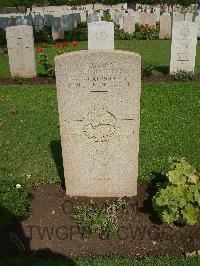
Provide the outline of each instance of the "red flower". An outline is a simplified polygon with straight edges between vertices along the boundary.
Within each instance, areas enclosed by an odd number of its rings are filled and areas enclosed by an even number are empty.
[[[63,46],[68,46],[68,44],[65,40],[63,43]]]
[[[73,45],[74,47],[78,45],[78,42],[77,41],[73,41],[72,43],[72,47]]]
[[[56,44],[55,47],[57,49],[61,48],[61,45],[60,44]]]
[[[37,53],[41,53],[43,50],[43,48],[41,47],[37,47],[36,50]]]
[[[145,24],[144,27],[146,29],[150,28],[151,27],[147,24]]]

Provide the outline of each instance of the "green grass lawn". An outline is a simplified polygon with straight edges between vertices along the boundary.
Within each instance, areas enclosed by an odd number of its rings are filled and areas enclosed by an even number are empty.
[[[0,136],[1,156],[0,167],[2,175],[20,177],[32,183],[43,182],[59,182],[59,177],[54,158],[56,158],[58,167],[59,165],[58,159],[60,155],[60,142],[58,115],[57,109],[56,90],[55,85],[42,85],[38,86],[18,85],[11,86],[2,86],[0,90]],[[152,180],[154,172],[160,172],[166,167],[168,157],[176,155],[186,157],[191,164],[198,168],[200,163],[200,144],[199,140],[200,132],[199,122],[200,114],[200,84],[196,83],[174,83],[168,84],[166,83],[162,84],[146,84],[142,86],[141,107],[144,111],[141,115],[140,142],[140,153],[139,174],[141,180]]]
[[[142,58],[142,64],[147,65],[151,64],[155,66],[155,74],[162,74],[167,72],[169,68],[170,52],[170,40],[132,40],[130,41],[115,41],[115,45],[116,49],[126,50],[128,51],[135,52],[140,54]],[[0,55],[0,76],[8,77],[10,76],[9,69],[8,56],[6,53],[4,56]],[[51,62],[53,62],[53,59],[56,53],[55,44],[48,44],[42,43],[44,44],[37,44],[36,47],[41,46],[45,48],[45,50],[49,55]],[[196,73],[200,73],[200,41],[198,41],[197,49],[196,64]],[[80,41],[78,47],[75,48],[75,50],[80,50],[87,49],[87,41]],[[37,65],[37,72],[40,74],[44,74],[42,67]]]
[[[140,259],[138,260],[129,258],[115,257],[97,257],[85,259],[79,259],[69,260],[65,259],[41,258],[36,258],[32,256],[23,256],[15,257],[11,257],[1,258],[0,260],[1,266],[58,266],[113,266],[117,265],[132,266],[144,266],[142,265],[151,266],[167,266],[171,265],[178,266],[200,266],[200,257],[167,257],[169,256],[163,257],[152,257]]]
[[[0,220],[0,230],[2,224],[8,223],[9,216],[24,216],[27,212],[27,192],[22,189],[16,191],[15,186],[17,183],[22,184],[22,188],[30,183],[35,184],[43,182],[59,182],[61,170],[61,156],[59,128],[56,94],[56,89],[54,85],[13,85],[11,86],[1,86],[0,91],[0,145],[1,149],[0,172],[0,207],[1,217],[5,221]],[[199,138],[200,134],[199,120],[200,116],[200,83],[161,83],[159,84],[145,84],[142,86],[141,105],[142,111],[141,115],[140,142],[139,179],[147,181],[153,179],[156,173],[159,173],[166,168],[168,157],[176,155],[183,156],[199,170],[200,156],[199,150],[200,146]],[[15,258],[12,256],[6,258],[0,257],[0,265],[21,265],[34,265],[39,266],[46,265],[51,266],[78,265],[82,266],[91,265],[132,265],[139,266],[146,265],[150,266],[157,265],[161,266],[174,265],[179,266],[190,265],[195,266],[200,265],[200,257],[189,258],[181,257],[156,257],[144,258],[140,260],[135,260],[127,258],[99,258],[79,259],[68,262],[64,260],[44,259],[25,256]]]

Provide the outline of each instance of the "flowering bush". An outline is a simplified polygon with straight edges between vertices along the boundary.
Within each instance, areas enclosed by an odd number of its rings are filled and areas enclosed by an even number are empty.
[[[54,77],[55,75],[55,69],[54,65],[53,65],[49,62],[49,58],[47,54],[48,53],[45,53],[43,48],[42,47],[38,47],[37,46],[36,51],[38,54],[38,62],[42,65],[44,69],[46,74],[50,77]],[[64,53],[71,52],[73,47],[74,47],[78,45],[78,43],[77,41],[73,41],[71,44],[71,46],[65,41],[64,40],[62,44],[58,43],[55,46],[56,51],[57,55],[60,55]]]
[[[57,55],[60,55],[66,53],[71,52],[73,51],[73,47],[75,47],[79,44],[78,43],[77,41],[73,41],[70,46],[70,44],[69,44],[65,41],[61,44],[63,45],[59,44],[55,44],[57,45],[55,46],[57,50]]]
[[[48,55],[45,53],[44,52],[42,47],[38,47],[37,49],[36,47],[36,51],[38,54],[38,62],[43,66],[46,73],[49,77],[53,77],[55,75],[55,71],[54,67],[49,61]]]
[[[72,43],[72,47],[73,45],[74,47],[78,45],[78,42],[77,41],[73,41]]]
[[[136,24],[135,31],[136,32],[130,33],[132,34],[122,31],[124,30],[120,30],[119,25],[115,24],[115,39],[122,40],[130,40],[137,39],[137,40],[144,39],[142,40],[158,39],[159,37],[159,26],[153,27],[147,24],[143,25]]]

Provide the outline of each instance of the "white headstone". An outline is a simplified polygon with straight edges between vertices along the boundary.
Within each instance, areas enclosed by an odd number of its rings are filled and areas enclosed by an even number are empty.
[[[141,60],[140,56],[134,53],[116,50],[107,50],[94,51],[82,51],[64,54],[55,58],[56,74],[56,80],[61,138],[63,162],[64,167],[66,190],[66,194],[72,196],[107,197],[114,197],[133,196],[137,194],[138,161],[139,141],[140,105],[141,73]]]
[[[135,32],[135,17],[131,15],[124,15],[123,18],[123,28],[124,32],[131,33]]]
[[[170,64],[170,74],[173,74],[180,70],[189,71],[190,71],[194,72],[195,62],[196,53],[197,37],[197,24],[193,22],[175,22],[173,26],[172,35],[171,55]]]
[[[35,55],[34,49],[33,30],[31,26],[22,25],[20,26],[7,27],[6,30],[7,45],[8,49],[9,61],[11,75],[12,77],[19,76],[25,78],[31,78],[36,76],[36,72]]]
[[[100,22],[88,23],[88,50],[99,49],[114,49],[114,24],[111,22],[101,21],[103,22]]]
[[[63,21],[62,17],[54,17],[52,23],[52,36],[53,40],[62,39],[64,39],[64,34]]]
[[[171,16],[169,15],[161,15],[160,18],[160,31],[159,38],[161,39],[165,39],[165,38],[167,39],[171,37]]]

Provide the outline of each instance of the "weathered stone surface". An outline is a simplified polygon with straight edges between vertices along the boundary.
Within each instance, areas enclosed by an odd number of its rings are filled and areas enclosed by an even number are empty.
[[[159,38],[161,39],[170,38],[171,36],[171,16],[169,15],[163,15],[161,16],[160,17],[160,29]]]
[[[34,24],[36,32],[37,32],[41,31],[44,27],[44,18],[39,14],[40,15],[35,15],[34,18]]]
[[[68,15],[64,15],[62,16],[63,18],[63,27],[64,31],[71,31],[73,28],[73,21],[72,16]]]
[[[32,26],[32,16],[30,15],[26,15],[28,16],[24,16],[23,20],[23,24],[28,26]]]
[[[9,61],[11,76],[13,77],[18,76],[26,78],[31,78],[36,76],[35,54],[34,49],[33,30],[31,26],[22,25],[20,26],[15,26],[6,28],[6,34],[8,51]]]
[[[185,16],[185,21],[192,22],[193,20],[193,13],[186,13]]]
[[[107,197],[117,196],[117,197],[137,195],[138,161],[139,139],[140,103],[141,73],[141,59],[139,55],[130,52],[111,50],[94,50],[92,51],[82,51],[65,54],[55,58],[57,91],[62,150],[64,169],[65,174],[66,194],[74,196]]]
[[[19,25],[21,26],[14,26],[6,28],[7,47],[8,47],[9,62],[11,75],[13,77],[18,76],[26,78],[31,78],[36,76],[36,72],[35,57],[34,49],[33,30],[31,26],[23,25]]]
[[[152,27],[156,26],[156,16],[154,14],[150,13],[141,12],[140,14],[139,12],[139,24],[142,25],[148,24],[150,26],[154,26]]]
[[[123,16],[123,28],[124,32],[132,33],[135,32],[135,17],[131,15],[127,15]]]
[[[184,14],[182,13],[174,13],[173,22],[180,22],[184,21]]]
[[[16,26],[16,17],[9,17],[8,22],[8,26],[7,24],[8,27],[12,26]]]
[[[53,40],[62,39],[64,38],[64,34],[63,21],[62,17],[54,17],[52,23],[52,36]]]
[[[197,36],[197,24],[193,22],[175,22],[173,26],[172,35],[171,55],[170,66],[170,74],[176,73],[178,70],[193,71],[194,73],[195,61],[196,54]]]
[[[195,21],[196,25],[197,23],[198,31],[197,36],[200,37],[200,16],[196,16]]]
[[[99,13],[95,13],[90,15],[87,17],[87,23],[91,23],[101,21],[101,17]]]
[[[114,49],[114,24],[111,22],[107,22],[104,21],[100,22],[88,23],[88,50],[97,49]]]

